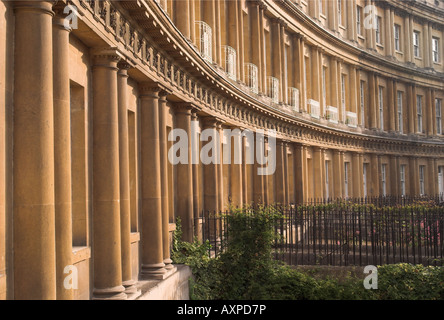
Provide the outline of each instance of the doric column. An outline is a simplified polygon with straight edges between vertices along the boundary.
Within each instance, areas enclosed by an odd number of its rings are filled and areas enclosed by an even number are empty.
[[[397,113],[395,109],[396,104],[396,100],[395,98],[396,94],[394,86],[394,81],[396,80],[389,78],[387,78],[387,97],[388,121],[389,125],[388,132],[394,132],[396,131],[395,122]]]
[[[412,51],[412,47],[411,42],[412,32],[410,28],[410,16],[407,12],[404,18],[404,34],[403,38],[404,42],[404,48],[405,60],[406,62],[410,62],[412,61],[412,57],[411,53]]]
[[[306,182],[304,178],[307,169],[304,164],[306,159],[306,155],[305,146],[296,144],[294,146],[294,164],[295,186],[295,194],[296,201],[299,205],[303,203],[307,200],[306,187]]]
[[[283,152],[284,177],[285,179],[284,183],[285,189],[285,205],[289,205],[291,200],[290,197],[290,190],[289,179],[291,178],[289,175],[288,156],[288,146],[289,142],[288,141],[284,141]]]
[[[53,70],[52,6],[54,1],[14,1],[15,21],[14,58],[14,75],[13,168],[13,230],[12,235],[14,251],[13,255],[14,277],[14,299],[32,299],[43,300],[56,298],[55,221],[54,168]]]
[[[343,174],[342,176],[343,170],[343,166],[344,166],[343,162],[341,158],[341,151],[339,150],[334,150],[333,153],[333,181],[334,185],[333,190],[333,197],[338,198],[343,196],[343,187],[342,182],[344,179]]]
[[[242,171],[243,179],[242,177],[243,187],[243,204],[249,204],[252,200],[250,197],[252,185],[251,176],[249,173],[251,173],[251,167],[252,167],[250,159],[248,154],[250,146],[248,145],[247,136],[243,134],[242,139]],[[242,129],[243,132],[246,129]]]
[[[284,204],[286,200],[285,189],[285,181],[284,158],[284,142],[281,140],[276,140],[276,159],[275,182],[275,199],[277,203]]]
[[[135,282],[132,277],[131,238],[131,218],[130,195],[130,176],[129,153],[129,138],[128,123],[127,88],[128,70],[131,66],[126,62],[123,61],[118,64],[119,69],[117,78],[118,84],[117,88],[118,92],[118,116],[119,138],[119,156],[120,190],[120,213],[121,235],[122,265],[122,284],[125,288],[125,293],[132,294],[136,292]]]
[[[168,155],[167,126],[166,122],[167,112],[167,100],[166,98],[170,91],[164,88],[159,93],[159,134],[160,156],[161,182],[162,222],[162,236],[163,256],[166,269],[173,269],[172,261],[170,257],[169,223],[169,209],[168,186]]]
[[[433,136],[435,131],[434,127],[436,126],[436,117],[435,119],[436,114],[433,96],[433,89],[429,88],[426,91],[426,113],[425,111],[427,121],[427,126],[426,131],[428,136]]]
[[[363,177],[362,170],[362,164],[359,153],[353,152],[352,155],[352,175],[351,173],[353,190],[350,194],[351,196],[355,198],[359,198],[363,196],[362,191],[361,193],[362,187],[362,175]]]
[[[349,40],[356,41],[357,41],[356,19],[356,1],[354,0],[346,0],[345,3],[347,7],[347,24],[348,36]]]
[[[141,260],[141,277],[145,279],[162,279],[166,272],[163,255],[162,218],[161,179],[159,123],[159,97],[160,87],[149,84],[141,84],[140,89],[141,129],[141,159],[142,193],[141,232],[142,237]]]
[[[415,132],[415,109],[416,97],[414,97],[413,92],[414,92],[412,84],[407,84],[407,97],[406,102],[407,106],[408,118],[407,116],[408,122],[408,134],[414,134]]]
[[[177,213],[181,220],[183,233],[181,238],[185,241],[192,242],[193,240],[194,211],[193,206],[193,177],[191,135],[191,112],[193,108],[193,104],[183,103],[184,104],[179,103],[174,105],[175,117],[175,128],[184,130],[188,139],[187,140],[188,153],[187,158],[187,163],[179,163],[176,165],[177,179],[177,191],[176,195]]]
[[[384,10],[384,15],[385,29],[384,33],[385,37],[385,43],[384,43],[386,51],[385,51],[387,56],[393,56],[394,54],[393,45],[394,47],[393,38],[393,24],[391,20],[391,8],[387,5]]]
[[[199,118],[197,114],[197,110],[192,110],[191,121],[192,121],[191,130],[192,133],[191,140],[192,165],[193,175],[193,198],[194,224],[194,235],[201,239],[202,234],[200,232],[199,225],[199,221],[197,218],[201,217],[202,212],[200,190],[201,181],[200,160],[200,146],[199,135],[200,129],[199,122]]]
[[[227,138],[234,140],[228,145],[231,145],[231,160],[230,164],[231,184],[231,192],[232,204],[235,206],[241,206],[243,197],[243,164],[242,160],[243,152],[243,143],[242,132],[237,128],[232,131],[233,135]]]
[[[251,22],[251,30],[252,58],[252,63],[257,66],[258,70],[257,80],[258,82],[258,88],[260,92],[265,92],[265,86],[262,80],[262,74],[264,71],[262,68],[263,53],[262,40],[263,40],[262,36],[263,36],[261,28],[260,11],[260,6],[254,2],[250,2]]]
[[[207,164],[203,163],[204,175],[204,211],[215,212],[219,212],[219,182],[218,165],[216,161],[212,161]],[[218,120],[210,116],[203,118],[203,125],[205,130],[211,131],[212,138],[218,136],[218,132],[217,127]],[[207,147],[212,149],[213,152],[217,152],[219,141],[215,141],[208,139],[206,144],[203,145],[203,148]],[[213,159],[215,160],[216,156],[213,156]]]
[[[63,9],[56,8],[53,23],[53,85],[54,89],[53,93],[54,97],[54,166],[55,214],[56,252],[57,300],[69,300],[73,299],[73,290],[64,288],[64,279],[66,275],[64,272],[65,267],[72,265],[72,205],[71,174],[71,120],[70,97],[69,60],[69,34],[72,29],[64,27],[64,20]]]
[[[400,183],[399,172],[399,156],[395,155],[391,155],[390,158],[390,194],[394,195],[398,195],[400,192],[399,181]]]
[[[414,156],[410,157],[409,158],[409,178],[410,194],[411,196],[415,196],[419,195],[419,175],[418,158]]]
[[[368,75],[369,87],[369,91],[370,101],[369,105],[370,129],[375,130],[376,130],[378,126],[377,121],[377,99],[376,80],[376,76],[374,73],[370,72]]]
[[[331,91],[330,93],[332,106],[336,107],[336,108],[340,109],[339,88],[339,84],[337,80],[338,76],[338,62],[336,58],[337,57],[331,57],[330,62],[330,85]]]
[[[217,147],[219,151],[219,161],[217,165],[219,184],[218,190],[219,194],[218,198],[219,200],[219,210],[222,211],[225,209],[225,205],[227,204],[224,197],[225,197],[224,190],[224,175],[223,154],[222,145],[223,133],[222,122],[218,122],[217,125],[217,131],[219,135],[219,139],[220,138],[218,142]]]
[[[253,201],[255,205],[260,204],[265,204],[265,181],[267,176],[259,174],[261,166],[258,162],[256,157],[254,157],[253,172]],[[254,151],[255,151],[255,155],[260,154],[264,154],[264,150],[256,150],[259,148],[265,147],[264,137],[255,133],[255,139],[256,143]]]
[[[190,21],[190,6],[189,1],[191,0],[183,0],[179,1],[174,1],[175,5],[175,23],[177,27],[182,33],[186,39],[191,39],[191,28],[190,24],[195,22],[194,21]]]
[[[314,198],[318,199],[322,199],[324,196],[324,192],[323,194],[324,189],[323,180],[324,180],[323,176],[324,172],[324,165],[322,161],[323,159],[323,152],[322,148],[318,147],[313,147],[313,163],[314,185]]]
[[[121,252],[120,193],[119,166],[119,136],[118,115],[117,62],[121,59],[116,49],[97,49],[92,52],[94,58],[93,71],[93,95],[94,99],[93,112],[93,222],[93,244],[94,286],[93,293],[95,299],[126,299],[122,282]]]
[[[371,175],[371,184],[370,195],[373,196],[379,196],[380,178],[380,156],[376,154],[372,154],[371,157],[371,169],[370,167]]]

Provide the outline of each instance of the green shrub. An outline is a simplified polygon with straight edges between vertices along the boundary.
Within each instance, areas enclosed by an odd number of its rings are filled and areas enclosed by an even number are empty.
[[[274,259],[272,245],[275,240],[275,227],[280,215],[274,208],[260,208],[254,211],[242,209],[235,210],[228,218],[226,250],[214,258],[208,258],[209,242],[200,243],[196,240],[192,243],[181,242],[180,219],[178,222],[174,237],[172,258],[174,263],[182,263],[191,266],[194,275],[190,285],[190,297],[196,300],[211,300],[215,299],[230,300],[272,300],[376,300],[440,300],[444,300],[444,267],[425,267],[421,265],[412,266],[408,264],[386,265],[378,267],[378,290],[368,290],[363,287],[364,273],[361,278],[349,276],[343,280],[315,277],[312,271],[299,271]]]

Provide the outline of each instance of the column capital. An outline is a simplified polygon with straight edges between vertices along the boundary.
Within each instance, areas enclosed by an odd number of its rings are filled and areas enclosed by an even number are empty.
[[[140,98],[145,96],[158,98],[167,96],[167,95],[171,94],[172,91],[163,85],[157,82],[143,82],[138,84]]]
[[[204,128],[217,128],[223,123],[222,119],[219,118],[214,116],[206,116],[202,117],[202,122],[204,126]]]
[[[40,11],[44,13],[46,13],[52,16],[54,15],[54,12],[52,8],[53,6],[57,1],[53,0],[48,0],[44,1],[13,1],[14,12],[15,11],[21,10],[34,11]]]
[[[123,56],[122,55],[117,49],[118,48],[92,48],[90,52],[93,58],[93,68],[96,67],[103,67],[112,68],[118,70],[117,67],[117,63],[121,60]]]
[[[172,103],[172,107],[177,115],[177,113],[183,113],[190,114],[195,113],[202,110],[203,109],[199,106],[191,102],[180,102],[178,103]]]
[[[67,16],[67,15],[64,11],[65,6],[66,8],[66,4],[61,1],[54,1],[52,2],[56,2],[56,3],[52,9],[54,13],[53,24],[55,26],[63,30],[70,32],[72,31],[72,28],[64,22]]]

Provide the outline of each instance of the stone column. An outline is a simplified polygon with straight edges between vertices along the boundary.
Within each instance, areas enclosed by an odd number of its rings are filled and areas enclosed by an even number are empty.
[[[175,114],[175,127],[185,131],[188,139],[187,143],[188,147],[187,163],[179,163],[176,165],[177,179],[177,189],[176,196],[177,214],[181,220],[183,233],[181,238],[185,241],[192,242],[194,233],[193,230],[194,223],[193,194],[193,172],[191,148],[191,112],[193,108],[191,104],[174,104]]]
[[[388,122],[389,126],[388,128],[388,132],[392,133],[396,131],[395,123],[397,113],[395,109],[396,104],[395,101],[396,101],[395,97],[396,95],[394,87],[394,80],[388,77],[387,82],[387,96]]]
[[[174,269],[170,256],[169,222],[169,209],[168,186],[168,146],[166,116],[167,118],[167,101],[166,97],[171,91],[163,89],[159,93],[159,134],[160,156],[161,182],[162,222],[162,236],[163,256],[166,270]]]
[[[304,181],[304,176],[307,170],[307,169],[304,165],[304,161],[306,156],[304,150],[305,146],[296,144],[298,145],[294,145],[294,164],[295,186],[295,199],[298,204],[303,204],[306,199],[307,195],[305,191],[306,189],[306,181]]]
[[[330,93],[332,106],[337,107],[339,112],[340,107],[339,90],[339,82],[337,81],[338,77],[338,62],[336,58],[337,57],[331,57],[330,62],[331,60],[330,67],[330,72],[331,70],[330,77],[330,85],[331,91]]]
[[[276,140],[276,159],[275,182],[275,199],[277,203],[284,204],[285,202],[285,183],[284,160],[283,156],[284,152],[284,144],[282,140]]]
[[[370,72],[368,75],[369,87],[369,91],[370,101],[369,105],[370,129],[375,130],[376,130],[378,126],[377,119],[378,110],[377,109],[377,95],[376,80],[376,76],[375,74]]]
[[[410,28],[409,18],[409,14],[404,15],[404,34],[403,38],[404,42],[404,47],[405,61],[407,62],[411,62],[412,58],[411,52],[412,50],[412,46],[411,42],[412,32]]]
[[[371,169],[370,167],[371,175],[371,184],[370,195],[373,196],[379,196],[380,178],[380,169],[379,164],[380,156],[376,154],[372,154],[371,157]]]
[[[391,9],[388,5],[384,10],[384,16],[385,28],[384,32],[385,38],[385,43],[384,43],[386,51],[385,51],[387,56],[393,56],[394,54],[394,48],[393,50],[394,45],[393,40],[394,42],[393,31],[393,24],[391,20]]]
[[[258,146],[265,147],[264,137],[259,135],[255,132],[255,140],[256,144],[255,145],[254,151],[255,158],[254,156],[253,173],[253,201],[255,205],[260,204],[265,204],[265,181],[267,176],[261,175],[257,173],[260,171],[261,165],[257,161],[257,156],[258,152],[262,152],[258,154],[264,154],[264,150],[257,151]]]
[[[288,146],[289,142],[284,140],[283,145],[283,155],[284,175],[285,181],[284,179],[285,195],[285,199],[284,204],[289,205],[291,201],[290,196],[290,188],[289,179],[292,179],[289,175],[288,156]]]
[[[118,64],[119,69],[118,74],[118,116],[119,138],[119,156],[120,190],[120,213],[121,235],[122,263],[122,284],[125,288],[125,293],[132,294],[136,292],[135,282],[132,278],[131,238],[131,219],[130,196],[129,142],[128,121],[127,88],[128,70],[131,66],[126,62],[123,61]]]
[[[219,184],[218,190],[219,210],[222,211],[225,209],[225,205],[226,205],[224,197],[224,175],[223,156],[222,143],[223,133],[222,122],[218,122],[217,125],[217,130],[220,139],[217,142],[217,148],[219,155],[219,161],[217,165]]]
[[[399,195],[400,191],[400,187],[399,184],[400,180],[399,175],[399,156],[393,155],[391,155],[390,158],[390,184],[389,182],[390,188],[390,194],[395,195]]]
[[[433,196],[437,194],[438,192],[436,186],[437,174],[437,170],[435,164],[434,158],[429,158],[427,161],[427,175],[428,183],[424,184],[426,185],[426,190],[425,190],[427,194]]]
[[[208,164],[203,163],[204,173],[204,210],[211,212],[219,212],[219,185],[218,164],[212,162]],[[203,120],[204,129],[211,130],[213,138],[218,135],[217,126],[217,119],[212,117],[205,117]],[[203,147],[207,146],[212,148],[213,152],[216,150],[218,141],[209,140]]]
[[[175,23],[177,27],[182,33],[186,39],[191,39],[191,29],[190,24],[195,22],[190,20],[190,6],[189,1],[191,0],[181,0],[179,1],[174,1],[175,5],[175,14],[176,16]]]
[[[352,156],[352,174],[351,174],[353,190],[349,195],[355,198],[359,198],[363,196],[362,191],[361,193],[362,185],[362,164],[360,160],[360,154],[353,151]]]
[[[14,56],[14,76],[13,167],[13,230],[12,235],[14,276],[13,282],[15,299],[31,300],[30,299],[44,300],[56,298],[56,268],[54,170],[53,68],[53,42],[52,9],[53,1],[14,1],[15,23]]]
[[[412,84],[408,84],[407,87],[407,99],[406,104],[407,102],[408,122],[408,134],[410,135],[415,133],[415,114],[416,106],[415,108],[416,98],[413,93],[414,92]]]
[[[242,132],[238,129],[232,130],[233,136],[231,143],[231,163],[230,167],[231,181],[231,192],[232,204],[235,206],[242,206],[243,192],[243,164],[242,160],[243,154],[243,147],[242,143],[243,141]]]
[[[161,88],[148,83],[140,85],[141,132],[141,159],[142,193],[141,232],[142,243],[141,254],[141,277],[144,279],[162,279],[166,272],[163,254],[162,219],[161,178],[159,124],[159,93]]]
[[[426,95],[425,100],[426,106],[425,110],[426,120],[427,125],[426,132],[428,136],[433,136],[434,134],[434,128],[436,121],[436,112],[434,106],[434,102],[432,90],[433,89],[429,88],[426,91]]]
[[[72,265],[72,229],[71,180],[71,122],[69,66],[69,33],[72,29],[64,27],[64,20],[63,11],[57,8],[53,23],[53,81],[54,89],[53,93],[54,97],[54,166],[55,214],[56,252],[57,300],[70,300],[74,297],[72,289],[66,289],[64,285],[64,280],[67,275],[64,272],[65,267]]]
[[[333,191],[333,195],[336,199],[343,196],[343,188],[342,183],[344,179],[344,178],[343,174],[342,176],[343,168],[344,165],[342,160],[341,162],[341,151],[339,150],[334,150],[333,153],[333,180],[334,186]]]
[[[192,154],[193,184],[193,201],[194,219],[201,218],[202,211],[199,187],[201,183],[200,160],[200,144],[198,132],[199,132],[199,119],[196,111],[193,111],[191,117],[192,125],[191,129],[192,133],[191,150]],[[194,235],[201,239],[202,234],[198,232],[200,232],[200,224],[198,220],[195,220],[194,227]]]
[[[93,112],[93,223],[93,232],[94,298],[101,299],[127,299],[122,284],[121,248],[120,197],[119,162],[119,137],[118,114],[117,63],[120,59],[118,51],[111,49],[95,49],[92,53],[94,58],[93,71],[93,95],[94,99]]]
[[[323,180],[324,168],[324,164],[322,163],[323,155],[322,156],[323,151],[322,148],[318,147],[314,147],[313,150],[313,160],[314,182],[314,198],[318,199],[322,199],[324,195],[323,191],[324,189]]]
[[[414,156],[410,157],[409,158],[409,184],[410,194],[411,196],[415,196],[419,195],[419,175],[418,158]]]
[[[257,66],[258,70],[257,81],[258,79],[258,88],[260,92],[265,92],[265,86],[262,81],[262,74],[264,71],[262,68],[263,51],[263,47],[261,46],[262,42],[262,37],[260,15],[260,6],[253,2],[250,2],[251,22],[251,28],[252,28],[251,32],[252,54],[252,63]]]

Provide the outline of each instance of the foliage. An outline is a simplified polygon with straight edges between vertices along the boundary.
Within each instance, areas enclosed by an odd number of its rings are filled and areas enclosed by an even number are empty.
[[[191,244],[180,241],[181,232],[180,220],[174,236],[173,252],[172,256],[174,263],[184,263],[191,266],[194,278],[191,282],[191,298],[197,300],[210,300],[214,299],[231,300],[338,300],[387,300],[391,299],[424,300],[444,300],[444,267],[425,267],[421,265],[414,266],[407,264],[378,266],[378,290],[368,290],[363,287],[364,273],[362,277],[350,276],[340,281],[331,277],[316,277],[314,272],[296,270],[272,258],[272,244],[275,239],[274,227],[280,216],[277,210],[270,207],[261,207],[255,210],[237,209],[228,217],[227,240],[226,250],[214,258],[208,258],[209,243],[200,243],[196,240]]]

